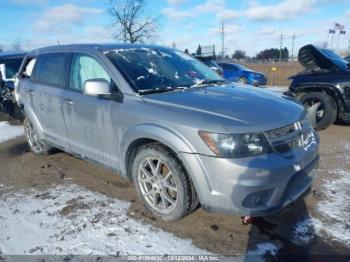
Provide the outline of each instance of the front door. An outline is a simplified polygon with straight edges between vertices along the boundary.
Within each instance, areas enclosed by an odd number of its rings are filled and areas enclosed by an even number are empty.
[[[114,101],[93,96],[84,95],[83,90],[84,82],[93,79],[106,79],[112,87],[114,84],[111,78],[101,64],[94,58],[88,55],[76,53],[72,57],[70,76],[69,87],[65,92],[66,102],[64,105],[64,112],[72,151],[80,155],[117,169],[119,169],[118,160],[118,126],[114,125],[118,119],[117,118],[119,103]]]

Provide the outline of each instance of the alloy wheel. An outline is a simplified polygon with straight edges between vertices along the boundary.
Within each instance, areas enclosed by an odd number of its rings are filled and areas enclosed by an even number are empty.
[[[325,112],[324,104],[319,99],[315,98],[310,98],[304,101],[304,105],[307,109],[308,108],[315,106],[317,104],[319,104],[316,112],[316,123],[320,122],[324,116]]]
[[[178,189],[175,180],[171,171],[167,165],[159,159],[151,157],[146,157],[140,164],[138,170],[138,183],[143,197],[146,201],[151,207],[153,209],[162,214],[166,214],[172,211],[175,207],[177,203],[178,197]]]
[[[40,141],[39,136],[33,125],[30,121],[26,121],[25,124],[24,129],[25,127],[25,132],[27,140],[31,148],[34,152],[35,153],[39,153],[44,151],[44,146]]]

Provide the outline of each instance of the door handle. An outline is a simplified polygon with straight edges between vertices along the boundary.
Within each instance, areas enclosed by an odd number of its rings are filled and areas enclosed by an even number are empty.
[[[32,95],[36,94],[35,93],[33,90],[29,90],[28,89],[27,94]]]
[[[64,102],[66,104],[70,105],[74,105],[74,102],[73,101],[69,99],[65,99]]]

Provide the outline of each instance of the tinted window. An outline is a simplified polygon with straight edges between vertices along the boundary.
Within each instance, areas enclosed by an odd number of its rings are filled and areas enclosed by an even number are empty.
[[[64,87],[65,85],[65,76],[66,54],[62,54],[56,53],[58,54],[50,54],[40,55],[38,59],[38,63],[36,69],[36,81],[40,82],[59,86]]]
[[[228,70],[231,70],[236,71],[240,69],[236,66],[234,65],[228,65]]]
[[[179,51],[173,51],[168,49],[158,48],[134,48],[122,48],[108,52],[106,55],[117,68],[121,71],[137,90],[155,90],[159,88],[168,89],[166,88],[187,87],[200,83],[204,80],[213,81],[224,81],[219,75],[202,63],[195,59]]]
[[[101,65],[93,58],[89,56],[82,54],[75,54],[72,61],[70,79],[70,84],[69,88],[78,91],[82,91],[85,80],[98,79],[104,79],[110,83],[111,83],[111,79],[107,73]]]
[[[8,79],[14,78],[20,67],[22,62],[22,61],[21,57],[20,59],[9,59],[9,60],[5,62],[5,67],[6,71],[5,74]]]

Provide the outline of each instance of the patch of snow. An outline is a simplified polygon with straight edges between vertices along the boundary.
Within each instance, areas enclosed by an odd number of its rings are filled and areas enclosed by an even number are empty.
[[[0,122],[0,143],[14,138],[20,136],[22,136],[24,132],[23,127],[24,126],[15,126],[11,125],[6,121],[4,122]]]
[[[130,254],[136,255],[193,254],[209,254],[209,252],[200,249],[192,245],[191,241],[182,239],[148,224],[128,217],[127,212],[130,204],[126,202],[84,189],[75,185],[64,185],[56,187],[44,192],[31,190],[3,195],[0,201],[0,243],[2,254],[31,254],[35,255],[44,254],[51,254],[64,255],[68,254],[91,255],[125,255]]]
[[[327,199],[320,201],[317,205],[317,209],[322,217],[322,221],[325,225],[320,229],[333,239],[340,241],[345,244],[350,246],[350,171],[338,170],[331,171],[337,178],[328,179],[324,181],[323,189]]]
[[[319,219],[311,216],[306,217],[295,225],[292,236],[292,240],[295,244],[304,245],[308,243],[316,235],[338,241],[350,247],[350,173],[343,170],[333,170],[331,173],[337,177],[330,179],[325,179],[322,188],[322,192],[324,193],[325,199],[319,202],[316,206],[317,212],[318,210]]]
[[[157,74],[157,73],[153,68],[149,68],[147,69],[150,74]]]
[[[268,242],[264,242],[264,243],[257,244],[256,249],[248,251],[246,255],[247,255],[247,257],[245,261],[265,261],[264,255],[265,256],[269,255],[274,256],[276,256],[280,247],[272,243]]]
[[[321,225],[321,222],[315,218],[308,216],[303,219],[294,226],[294,229],[292,235],[292,242],[298,245],[305,245],[309,243],[311,239],[315,236],[316,232],[314,232],[320,228],[319,226],[314,227],[316,226],[314,225]]]
[[[137,77],[137,79],[138,81],[142,79],[145,79],[145,76],[141,76]]]

